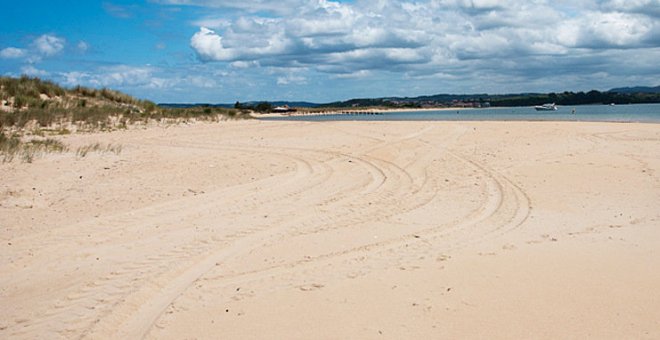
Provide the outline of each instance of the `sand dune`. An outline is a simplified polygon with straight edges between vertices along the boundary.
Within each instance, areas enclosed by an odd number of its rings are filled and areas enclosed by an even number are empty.
[[[97,134],[67,136],[65,142],[73,147],[94,142],[122,144],[121,154],[49,155],[30,164],[1,164],[0,203],[0,338],[361,338],[660,338],[660,191],[660,125],[646,124],[523,122],[288,122],[242,121],[217,124],[204,123]]]

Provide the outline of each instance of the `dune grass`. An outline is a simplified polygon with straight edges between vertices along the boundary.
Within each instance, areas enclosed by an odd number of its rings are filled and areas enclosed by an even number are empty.
[[[20,158],[23,162],[32,163],[35,158],[48,153],[60,153],[65,152],[69,149],[65,144],[58,140],[53,138],[37,139],[32,139],[28,141],[24,141],[17,135],[13,135],[7,136],[4,132],[0,132],[0,155],[3,163],[10,162],[16,157]]]
[[[3,163],[9,163],[15,160],[19,160],[26,163],[31,163],[37,158],[52,153],[64,153],[70,150],[63,142],[53,138],[35,138],[25,141],[17,134],[10,135],[0,132],[0,158]],[[100,154],[110,153],[118,155],[122,152],[122,146],[118,144],[111,144],[92,143],[79,147],[75,151],[76,157],[81,158],[87,157],[91,153],[102,153]]]
[[[175,121],[195,120],[214,121],[229,119],[248,118],[246,114],[234,109],[210,107],[174,108],[163,108],[150,101],[135,98],[121,92],[105,88],[95,89],[78,86],[70,89],[63,88],[52,82],[30,77],[25,76],[18,78],[0,77],[0,98],[3,103],[3,109],[0,113],[0,130],[10,129],[19,130],[33,124],[42,127],[50,127],[60,125],[74,124],[84,131],[99,131],[124,128],[132,124],[143,124],[152,121],[170,120]]]
[[[168,108],[160,107],[151,101],[138,99],[126,94],[106,88],[98,89],[84,87],[64,88],[52,82],[32,77],[23,76],[19,78],[0,77],[0,98],[2,106],[0,113],[0,157],[3,162],[10,162],[16,158],[31,163],[36,157],[49,153],[59,153],[68,151],[68,147],[56,139],[47,136],[65,135],[75,132],[93,132],[126,129],[133,125],[145,125],[152,122],[172,124],[193,120],[202,121],[217,121],[250,117],[244,112],[234,109],[212,107]],[[120,145],[94,143],[76,149],[76,157],[82,158],[93,152],[118,154],[122,151]]]
[[[118,145],[108,144],[104,146],[100,143],[94,143],[79,147],[76,151],[77,157],[84,158],[90,153],[96,152],[101,153],[113,153],[117,156],[122,150],[122,146]]]

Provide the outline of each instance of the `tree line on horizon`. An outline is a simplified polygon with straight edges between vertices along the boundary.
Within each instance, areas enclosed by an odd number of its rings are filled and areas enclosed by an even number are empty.
[[[660,92],[617,92],[611,91],[601,92],[596,90],[575,92],[567,91],[560,93],[538,93],[491,95],[485,94],[459,95],[443,94],[428,96],[413,97],[371,98],[354,99],[319,105],[323,107],[362,107],[373,106],[417,108],[427,106],[452,106],[458,103],[478,103],[487,106],[499,107],[516,106],[532,106],[553,103],[561,105],[616,104],[660,103]]]
[[[660,103],[660,93],[637,93],[601,92],[596,90],[592,90],[587,92],[572,92],[566,91],[562,93],[534,94],[509,97],[496,97],[489,100],[491,106],[527,106],[540,105],[544,103],[554,103],[558,105],[577,105],[600,104],[629,104],[652,103]]]

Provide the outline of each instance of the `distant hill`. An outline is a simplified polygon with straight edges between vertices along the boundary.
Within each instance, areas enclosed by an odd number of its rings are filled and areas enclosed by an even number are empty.
[[[395,97],[373,98],[353,99],[325,104],[320,107],[335,107],[339,108],[358,107],[380,107],[403,108],[438,107],[486,107],[531,106],[547,103],[555,103],[559,105],[571,105],[604,104],[660,103],[660,87],[634,87],[627,91],[614,89],[606,92],[602,92],[595,90],[584,92],[537,93],[501,94],[496,95],[482,94],[442,94],[412,97]]]
[[[277,102],[272,102],[272,105],[277,106],[282,106],[286,105],[290,107],[307,108],[314,108],[319,106],[322,104],[308,102],[300,101],[275,101]]]
[[[251,101],[247,102],[240,102],[241,105],[251,106],[255,106],[261,103],[265,102],[272,105],[273,107],[280,106],[287,106],[297,108],[314,108],[319,106],[323,104],[321,104],[302,101],[271,101],[273,102],[265,101]],[[232,103],[232,108],[234,105]]]
[[[608,92],[619,93],[624,93],[628,94],[637,93],[653,93],[655,94],[660,93],[660,86],[652,87],[636,86],[638,87],[629,87],[615,88],[608,91]]]
[[[347,100],[327,103],[315,103],[300,101],[255,101],[241,102],[242,107],[255,107],[261,103],[266,103],[273,107],[287,105],[294,108],[343,108],[366,107],[410,108],[433,107],[454,107],[523,106],[538,105],[551,102],[561,105],[605,104],[654,103],[660,102],[660,86],[654,87],[643,87],[630,87],[616,88],[603,92],[594,90],[585,92],[536,93],[499,94],[493,95],[485,93],[469,94],[440,94],[411,97],[356,98]],[[219,104],[197,103],[192,104],[168,103],[161,103],[160,107],[177,108],[212,107],[233,108],[235,104]]]
[[[274,106],[286,106],[298,108],[313,108],[318,107],[323,104],[300,101],[275,101],[271,102],[265,101],[250,101],[248,102],[242,102],[239,104],[247,106],[255,106],[262,102],[266,102]],[[172,108],[182,108],[205,107],[233,108],[234,108],[236,104],[220,103],[216,104],[206,103],[161,103],[157,104],[161,107]]]
[[[167,108],[179,108],[183,109],[188,108],[202,107],[207,108],[233,108],[234,104],[221,104],[199,103],[158,103],[159,108],[160,107]]]

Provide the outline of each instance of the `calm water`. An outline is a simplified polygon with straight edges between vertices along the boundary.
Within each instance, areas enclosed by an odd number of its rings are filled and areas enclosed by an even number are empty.
[[[426,121],[430,120],[451,121],[459,120],[496,121],[593,121],[616,122],[647,122],[660,123],[660,104],[633,104],[629,105],[618,105],[614,106],[606,105],[558,106],[558,111],[537,111],[532,107],[487,108],[479,109],[424,111],[406,111],[384,112],[380,115],[353,115],[339,114],[312,116],[270,117],[264,119],[271,120],[333,121],[382,121],[421,120]]]

